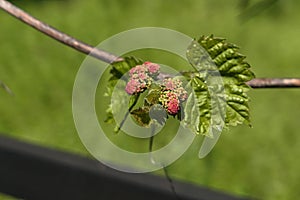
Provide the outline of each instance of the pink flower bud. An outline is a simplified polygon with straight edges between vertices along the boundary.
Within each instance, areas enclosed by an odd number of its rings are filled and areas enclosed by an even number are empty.
[[[171,114],[177,114],[177,113],[179,109],[179,103],[177,99],[171,99],[168,104],[167,107],[168,112]]]
[[[127,84],[125,89],[127,93],[131,95],[137,92],[139,83],[137,80],[133,79],[131,79]]]
[[[170,78],[166,79],[163,81],[163,82],[167,90],[174,90],[176,87],[176,85],[174,81]]]
[[[149,62],[149,61],[145,62],[144,63],[144,64],[147,68],[150,74],[157,74],[159,72],[160,66],[158,64]]]

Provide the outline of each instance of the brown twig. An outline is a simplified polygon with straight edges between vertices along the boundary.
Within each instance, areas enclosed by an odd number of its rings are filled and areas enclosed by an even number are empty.
[[[92,46],[78,40],[52,27],[33,17],[27,13],[5,0],[0,0],[0,8],[18,19],[22,21],[26,24],[31,26],[41,32],[60,42],[81,52],[85,54],[88,54],[94,57],[107,63],[111,63],[113,62],[122,60],[122,58],[107,52],[103,50],[98,49]],[[294,78],[257,78],[252,80],[247,83],[250,86],[254,88],[281,88],[300,87],[300,79]]]
[[[256,78],[246,83],[253,88],[291,88],[300,87],[300,79],[298,78]]]
[[[28,25],[29,25],[41,32],[62,43],[79,51],[86,54],[90,54],[90,55],[107,63],[111,63],[118,60],[122,59],[112,54],[94,47],[78,40],[44,23],[37,19],[5,0],[0,0],[0,8],[2,9],[11,15],[22,21]]]

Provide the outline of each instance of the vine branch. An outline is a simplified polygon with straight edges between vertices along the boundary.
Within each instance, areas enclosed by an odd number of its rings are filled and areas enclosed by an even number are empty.
[[[298,78],[256,78],[246,83],[253,88],[293,88],[300,87],[300,79]]]
[[[41,32],[56,40],[85,54],[89,54],[94,57],[107,63],[111,63],[118,60],[122,59],[112,54],[102,50],[96,48],[83,42],[76,39],[58,30],[39,20],[33,17],[24,11],[5,0],[0,0],[0,8],[20,20],[26,24],[31,26]]]
[[[85,54],[90,55],[100,60],[110,64],[116,61],[120,61],[124,59],[103,50],[96,48],[60,31],[37,19],[32,16],[9,2],[5,0],[0,0],[0,8],[21,21],[48,36],[76,50]],[[254,88],[281,88],[300,87],[300,78],[256,78],[246,83],[251,87]]]

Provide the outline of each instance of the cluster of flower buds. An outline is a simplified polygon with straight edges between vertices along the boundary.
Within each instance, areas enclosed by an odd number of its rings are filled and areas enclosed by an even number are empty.
[[[168,112],[169,114],[173,115],[177,114],[180,109],[180,104],[186,100],[187,98],[187,92],[182,86],[182,82],[179,80],[175,78],[168,78],[164,80],[163,79],[162,89],[161,96],[160,94],[159,100],[163,106]]]
[[[131,95],[140,93],[146,90],[152,84],[154,80],[156,80],[160,72],[160,66],[157,64],[149,62],[146,62],[141,65],[138,65],[132,68],[129,72],[129,81],[128,81],[125,89],[127,93]],[[161,89],[159,99],[159,101],[169,114],[176,115],[180,109],[180,104],[187,99],[187,92],[182,86],[182,81],[176,78],[167,78],[162,81],[161,85]]]
[[[136,94],[142,92],[149,87],[152,83],[157,77],[159,73],[160,67],[159,65],[154,63],[149,62],[145,62],[141,65],[138,65],[133,68],[129,71],[129,75],[130,77],[125,89],[128,94],[133,95],[131,94]]]

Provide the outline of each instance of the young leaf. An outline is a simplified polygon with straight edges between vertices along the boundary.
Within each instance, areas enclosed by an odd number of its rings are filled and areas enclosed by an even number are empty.
[[[145,105],[150,106],[154,105],[159,103],[160,91],[160,87],[157,88],[153,87],[151,88],[150,88],[148,93],[146,97],[145,98]]]
[[[190,81],[189,85],[193,88],[193,92],[189,95],[185,108],[184,112],[185,114],[184,120],[185,126],[191,128],[192,132],[199,134],[207,135],[209,130],[211,115],[211,101],[207,86],[206,85],[201,79],[200,77],[196,76],[190,80]]]
[[[194,73],[190,78],[190,84],[194,90],[194,94],[190,94],[185,109],[185,117],[184,121],[187,127],[191,128],[193,132],[207,135],[211,123],[212,109],[212,105],[216,105],[220,101],[225,101],[226,105],[226,109],[225,126],[235,126],[242,123],[250,125],[249,108],[248,103],[249,99],[246,93],[250,88],[244,83],[255,77],[253,72],[250,69],[250,65],[244,60],[245,56],[237,52],[238,48],[236,45],[225,42],[225,39],[221,38],[216,38],[211,35],[207,37],[203,36],[197,41],[195,39],[188,48],[187,53],[187,57],[192,66],[196,69],[198,73]],[[219,88],[224,92],[217,98],[211,98],[210,91],[205,83],[208,76],[217,76],[221,74],[222,80],[222,84],[224,88]],[[197,103],[197,113],[195,110],[195,103]]]
[[[189,96],[186,102],[184,109],[185,116],[184,119],[184,123],[185,127],[189,128],[193,133],[198,134],[200,131],[199,127],[200,121],[200,110],[198,106],[198,100],[194,93],[192,91]]]
[[[131,68],[143,63],[143,61],[134,57],[126,57],[121,61],[115,62],[111,64],[112,69],[110,70],[111,76],[109,79],[107,86],[107,90],[105,94],[104,95],[110,98],[111,98],[113,92],[115,88],[116,83],[122,78],[124,74],[130,70]],[[112,108],[113,104],[109,104],[108,109],[107,107],[106,114],[107,118],[106,118],[105,122],[110,123],[115,123],[114,119],[113,118]],[[121,102],[117,102],[115,106],[128,106],[126,103],[121,104],[117,105],[117,104]],[[139,98],[135,95],[130,99],[132,100],[132,98],[134,103],[137,100],[134,98]],[[131,103],[133,102],[131,101],[128,103],[130,104],[129,107],[132,107]],[[124,84],[125,82],[127,80],[124,80]]]
[[[248,103],[249,99],[243,89],[244,86],[230,85],[226,85],[225,89],[226,93],[226,99],[227,103],[226,110],[226,116],[225,123],[229,126],[235,126],[244,122],[245,124],[250,125],[250,121],[249,108]]]
[[[222,77],[227,77],[223,80],[230,84],[232,80],[232,82],[238,85],[249,81],[255,77],[254,73],[250,69],[250,65],[244,60],[246,57],[238,52],[238,48],[235,44],[228,43],[222,38],[216,38],[211,35],[207,37],[203,36],[197,42],[207,51],[214,63],[217,67]]]
[[[125,57],[122,61],[118,61],[111,64],[112,66],[112,68],[110,72],[113,76],[112,75],[111,79],[115,79],[115,78],[119,79],[127,72],[133,67],[135,67],[135,66],[143,63],[143,61],[137,58],[133,57]]]
[[[251,72],[250,65],[245,60],[245,56],[238,52],[238,48],[235,44],[228,43],[222,38],[216,38],[212,35],[207,37],[202,36],[198,41],[199,44],[205,48],[211,57],[218,69],[222,77],[225,90],[226,109],[226,113],[225,124],[228,126],[235,126],[244,123],[250,125],[250,121],[249,106],[248,104],[249,98],[246,93],[250,89],[245,83],[256,77],[252,71]]]
[[[131,115],[139,125],[144,127],[148,127],[151,121],[151,119],[149,115],[149,107],[142,107],[137,109],[136,109],[130,112]]]

